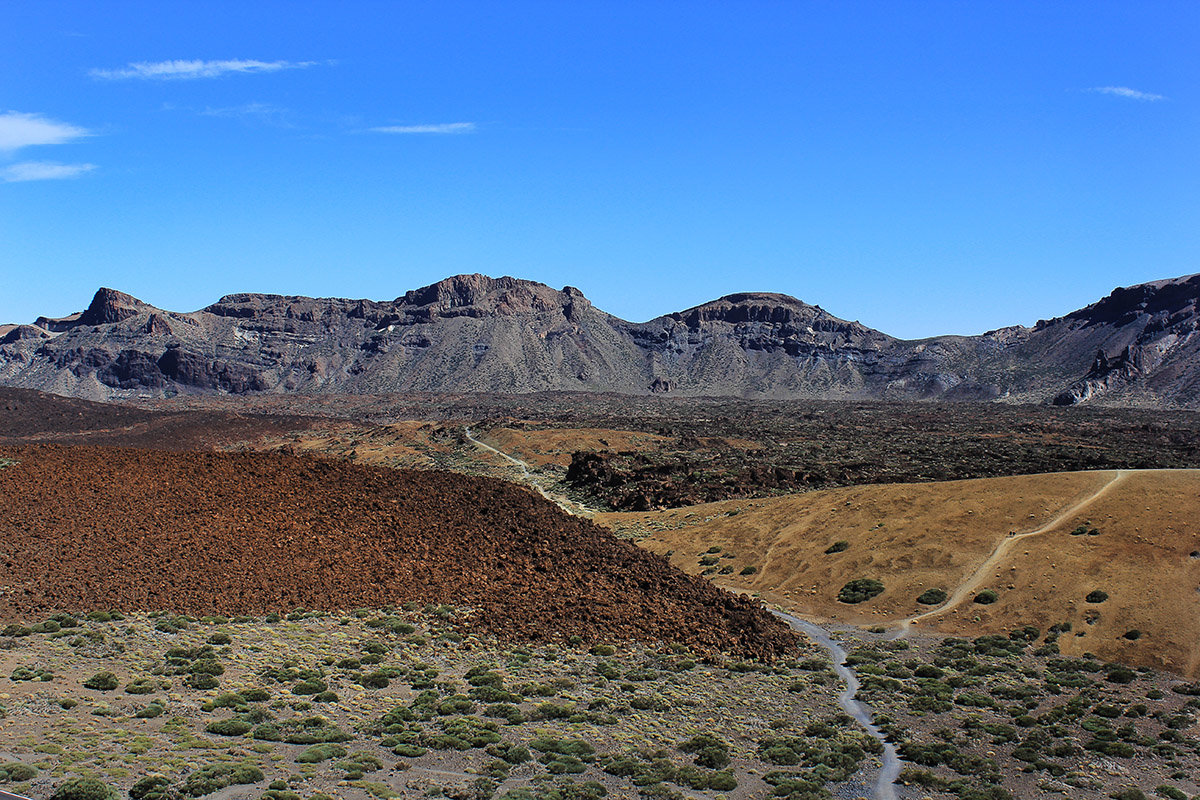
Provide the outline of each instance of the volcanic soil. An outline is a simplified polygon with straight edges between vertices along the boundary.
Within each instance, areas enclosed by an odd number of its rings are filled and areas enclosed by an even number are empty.
[[[588,521],[571,517],[540,497],[501,481],[433,471],[405,471],[263,453],[178,453],[94,447],[32,446],[1,451],[0,456],[16,462],[0,469],[0,492],[6,499],[0,514],[0,618],[36,617],[52,610],[166,610],[197,615],[389,606],[411,601],[468,606],[475,624],[492,633],[532,642],[577,635],[584,640],[670,640],[696,649],[770,658],[795,649],[795,637],[753,601],[734,595],[670,566],[664,559],[619,540]]]
[[[188,409],[154,410],[68,398],[26,389],[0,387],[0,445],[17,445],[34,443],[93,444],[176,450],[219,449],[255,443],[262,439],[306,430],[318,422],[317,418],[282,414],[267,416],[229,408],[192,410]]]

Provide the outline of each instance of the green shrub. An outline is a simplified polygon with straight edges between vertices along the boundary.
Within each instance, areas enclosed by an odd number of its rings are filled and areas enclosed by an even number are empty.
[[[973,602],[984,605],[996,603],[999,598],[998,594],[995,590],[987,589],[980,592],[974,597]]]
[[[228,645],[232,643],[232,640],[229,634],[222,632],[217,632],[209,636],[208,643],[214,645]]]
[[[1132,682],[1136,678],[1136,674],[1131,669],[1121,666],[1115,666],[1106,673],[1106,679],[1110,682],[1120,684],[1127,684]]]
[[[487,705],[484,710],[485,716],[503,719],[510,725],[518,725],[526,722],[526,717],[522,711],[515,705],[503,703]]]
[[[365,675],[358,679],[359,684],[368,689],[376,689],[387,688],[390,683],[390,677],[385,671],[376,671]]]
[[[416,745],[402,743],[395,746],[392,751],[395,755],[403,757],[414,758],[420,757],[426,754],[427,749]]]
[[[223,764],[213,764],[196,770],[189,774],[180,788],[181,793],[190,797],[200,797],[230,786],[256,783],[264,779],[264,775],[258,768],[248,764],[235,765]]]
[[[345,779],[352,780],[360,778],[366,773],[376,771],[383,768],[384,764],[379,758],[363,751],[359,751],[352,754],[347,758],[336,763],[334,767],[346,772]]]
[[[309,747],[299,754],[296,759],[297,763],[304,763],[308,764],[319,763],[332,758],[341,758],[347,754],[346,749],[338,744],[328,743],[323,743]]]
[[[74,778],[59,785],[49,800],[115,800],[119,796],[117,790],[94,778]]]
[[[0,782],[8,781],[17,782],[30,780],[37,776],[38,770],[36,767],[19,762],[7,762],[0,765]]]
[[[234,717],[234,718],[223,720],[217,720],[209,723],[206,727],[206,732],[224,736],[240,736],[244,735],[252,730],[254,726],[245,720]]]
[[[261,796],[260,800],[301,800],[300,795],[293,791],[285,789],[270,789]]]
[[[152,693],[157,690],[157,683],[152,679],[143,677],[138,678],[126,685],[124,691],[129,694],[140,695]]]
[[[119,685],[119,681],[113,673],[108,671],[100,671],[84,681],[83,686],[90,689],[101,691],[110,691],[116,689]]]
[[[167,800],[172,796],[169,790],[170,780],[164,775],[148,775],[135,782],[129,791],[131,800]]]
[[[700,766],[712,769],[722,769],[730,764],[729,745],[712,733],[702,733],[680,743],[678,749],[695,755],[694,763]]]
[[[945,602],[948,596],[946,591],[940,588],[930,588],[921,593],[917,598],[917,602],[924,605],[938,605]]]
[[[135,718],[146,719],[156,718],[164,713],[165,708],[161,701],[154,701],[145,708],[138,710],[135,714]]]
[[[312,678],[303,681],[292,688],[292,693],[296,695],[315,695],[327,690],[328,686],[325,682],[317,678]]]
[[[355,738],[320,716],[306,718],[266,723],[255,728],[252,735],[254,739],[265,741],[281,741],[291,744],[301,744],[308,745],[331,742],[338,743]]]
[[[620,677],[620,673],[616,667],[612,663],[605,661],[597,662],[595,669],[596,673],[605,678],[610,680],[614,680]]]
[[[884,591],[884,586],[880,581],[869,578],[858,578],[847,582],[838,593],[837,599],[841,602],[849,604],[857,604],[875,597]]]
[[[845,551],[849,548],[849,542],[844,540],[839,540],[830,545],[824,552],[827,554],[833,554]]]
[[[531,760],[531,755],[528,748],[523,745],[512,743],[503,742],[495,744],[489,745],[486,750],[487,753],[508,763],[513,765],[525,763]]]
[[[197,659],[190,665],[190,672],[194,674],[206,674],[214,676],[219,676],[224,674],[224,668],[217,659],[210,656],[206,656]],[[212,648],[209,648],[210,653]]]
[[[758,567],[753,565],[749,565],[744,567],[738,574],[742,576],[747,576],[755,574],[758,572]]]
[[[220,685],[216,677],[210,674],[202,672],[187,675],[183,682],[188,687],[198,690],[206,690],[216,688]]]
[[[1110,796],[1116,800],[1149,800],[1141,790],[1134,787],[1128,787],[1115,792]]]
[[[1156,787],[1155,792],[1159,795],[1170,800],[1187,800],[1187,795],[1182,791],[1175,787],[1164,784]]]
[[[1108,598],[1108,594],[1102,590],[1097,589],[1090,592],[1085,598],[1086,602],[1096,604],[1105,602]]]
[[[1141,638],[1142,634],[1141,630],[1135,629],[1131,629],[1123,634],[1123,638],[1131,641],[1135,641]]]

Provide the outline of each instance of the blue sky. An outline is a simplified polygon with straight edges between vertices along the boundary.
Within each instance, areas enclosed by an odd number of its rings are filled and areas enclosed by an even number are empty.
[[[102,284],[162,307],[190,311],[237,291],[388,299],[451,274],[481,271],[579,287],[599,308],[638,321],[739,291],[780,291],[897,336],[972,333],[1069,312],[1120,286],[1200,271],[1200,3],[1192,2],[529,2],[0,2],[0,323],[79,311]]]

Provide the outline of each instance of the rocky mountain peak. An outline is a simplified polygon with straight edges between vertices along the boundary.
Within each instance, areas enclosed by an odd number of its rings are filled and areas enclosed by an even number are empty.
[[[542,312],[582,304],[590,305],[579,290],[569,287],[559,291],[541,283],[509,277],[493,278],[480,274],[453,276],[425,287],[410,291],[397,300],[398,304],[418,307],[437,316],[454,316],[454,309],[469,309],[478,312],[506,315]]]
[[[1184,317],[1195,317],[1200,299],[1200,273],[1173,279],[1163,280],[1114,289],[1108,296],[1086,307],[1067,315],[1064,319],[1081,321],[1088,325],[1107,324],[1119,326],[1127,324],[1143,316],[1160,318],[1167,326]]]
[[[81,325],[89,325],[93,326],[120,322],[144,311],[153,310],[153,307],[127,294],[108,288],[100,288],[96,293],[90,305],[79,317],[77,323]]]
[[[811,305],[789,295],[763,292],[745,292],[726,295],[716,300],[667,316],[695,330],[706,323],[722,323],[735,326],[762,324],[801,330],[812,330],[847,334],[870,335],[890,338],[856,322],[850,322],[836,317],[818,306]]]

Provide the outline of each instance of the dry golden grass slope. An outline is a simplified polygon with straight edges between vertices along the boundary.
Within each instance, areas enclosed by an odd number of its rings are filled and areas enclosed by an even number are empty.
[[[861,486],[761,500],[725,502],[659,512],[598,515],[595,521],[620,530],[643,532],[642,545],[656,552],[673,551],[672,563],[696,573],[707,550],[720,546],[715,567],[734,567],[711,577],[727,588],[756,593],[786,609],[818,619],[903,628],[917,617],[914,627],[967,636],[1070,621],[1073,630],[1059,639],[1064,654],[1091,652],[1108,659],[1200,677],[1200,469],[1064,473],[938,483]],[[837,601],[838,590],[853,578],[875,578],[885,585],[883,594],[854,606]],[[923,606],[915,600],[927,588],[942,588],[952,596],[944,608]],[[974,603],[975,595],[984,588],[996,591],[1000,599],[990,606]],[[1087,602],[1087,595],[1098,588],[1109,596],[1102,603]],[[825,551],[838,540],[849,543],[846,550],[828,555]],[[1083,523],[1100,534],[1071,535]],[[745,566],[758,567],[754,575],[739,575]],[[1134,641],[1124,635],[1135,629],[1142,635]]]

